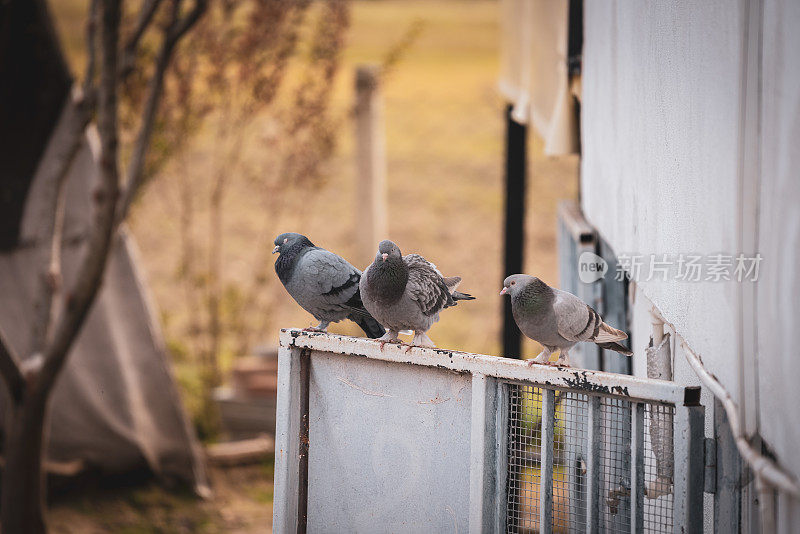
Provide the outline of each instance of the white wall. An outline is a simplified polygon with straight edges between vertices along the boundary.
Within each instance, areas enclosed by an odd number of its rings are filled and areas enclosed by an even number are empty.
[[[735,253],[736,247],[739,82],[740,12],[728,1],[698,1],[691,5],[676,6],[662,2],[586,2],[582,118],[582,202],[585,215],[618,254]],[[733,394],[738,396],[737,339],[735,328],[735,288],[732,283],[696,282],[665,282],[640,280],[640,288],[678,329]]]
[[[798,261],[800,246],[800,1],[765,1],[764,12],[764,27],[763,56],[762,155],[759,226],[759,248],[764,258],[762,276],[758,284],[758,314],[759,403],[761,432],[786,465],[790,466],[795,474],[800,475],[800,454],[796,453],[800,439],[800,355],[797,348],[797,333],[800,328],[800,279]]]
[[[755,80],[742,99],[745,2],[722,1],[666,2],[628,0],[616,2],[585,2],[585,30],[582,111],[582,207],[587,218],[619,254],[736,254],[752,234],[763,258],[755,294],[755,305],[738,305],[738,283],[639,280],[638,289],[673,324],[737,401],[747,407],[749,429],[758,429],[783,466],[800,476],[800,386],[800,357],[793,341],[800,326],[800,278],[797,260],[800,243],[800,2],[789,0],[763,0],[762,53],[750,62],[749,78]],[[756,356],[758,375],[741,393],[738,374],[740,347],[745,358]],[[640,332],[646,324],[641,305],[634,306],[634,341],[638,358],[647,340]],[[739,314],[746,328],[754,329],[757,345],[740,340]],[[789,511],[784,501],[780,517],[799,516],[796,502]],[[676,381],[694,382],[693,377],[676,367]],[[743,101],[757,112],[745,119],[741,111]],[[745,163],[751,156],[755,162],[751,173]],[[739,146],[740,132],[748,142]]]

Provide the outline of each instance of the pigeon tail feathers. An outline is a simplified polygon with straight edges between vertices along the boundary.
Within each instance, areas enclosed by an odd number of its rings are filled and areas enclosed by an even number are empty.
[[[379,338],[385,334],[385,330],[371,315],[352,314],[348,318],[357,324],[369,338],[375,339]]]
[[[628,356],[632,356],[633,352],[629,349],[622,345],[616,342],[608,342],[606,343],[597,343],[598,346],[602,348],[607,350],[611,350],[622,354]]]
[[[599,326],[597,333],[591,340],[599,344],[599,343],[620,341],[628,338],[626,333],[610,326],[603,321]]]

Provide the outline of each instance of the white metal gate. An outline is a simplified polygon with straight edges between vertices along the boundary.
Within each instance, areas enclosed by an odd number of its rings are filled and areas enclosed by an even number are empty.
[[[440,349],[408,348],[361,338],[283,330],[280,340],[273,531],[277,532],[701,532],[703,521],[703,407],[699,405],[699,388],[608,373],[534,365],[515,360]]]

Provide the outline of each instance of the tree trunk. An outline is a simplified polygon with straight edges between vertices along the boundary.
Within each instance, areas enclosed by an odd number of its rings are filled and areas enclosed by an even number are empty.
[[[7,416],[5,443],[5,463],[2,475],[2,499],[0,505],[0,518],[3,534],[42,534],[46,532],[44,513],[45,489],[45,477],[42,467],[42,451],[44,439],[45,409],[46,401],[35,394],[24,395],[21,403],[10,403]]]

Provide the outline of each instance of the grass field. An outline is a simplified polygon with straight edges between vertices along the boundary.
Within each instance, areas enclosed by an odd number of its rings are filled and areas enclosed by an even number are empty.
[[[343,67],[336,81],[334,108],[343,121],[336,153],[325,169],[325,181],[313,190],[283,198],[286,208],[277,219],[264,212],[246,181],[238,184],[225,199],[223,270],[226,284],[245,283],[257,257],[272,258],[263,250],[280,231],[297,231],[307,235],[317,244],[341,254],[360,268],[370,264],[372,257],[356,257],[357,217],[352,125],[347,119],[351,104],[354,66],[366,62],[379,62],[413,24],[422,30],[385,81],[384,91],[388,170],[389,235],[405,253],[418,252],[434,262],[446,276],[461,275],[462,289],[478,298],[446,311],[428,334],[441,347],[499,355],[501,317],[503,181],[503,101],[497,89],[499,57],[498,3],[484,0],[384,0],[354,2]],[[145,272],[161,313],[165,334],[171,346],[184,346],[191,333],[185,328],[185,303],[176,275],[178,268],[177,173],[188,173],[200,191],[208,187],[209,176],[201,168],[215,157],[213,139],[194,147],[198,160],[182,167],[169,165],[151,181],[133,210],[130,225],[138,243]],[[550,159],[542,155],[542,142],[531,134],[527,206],[525,270],[552,284],[558,284],[555,232],[557,201],[577,195],[577,157]],[[69,514],[75,503],[57,507],[55,516],[68,532],[73,521],[86,532],[112,530],[124,532],[151,532],[165,514],[158,498],[144,497],[141,506],[127,506],[114,522],[100,512]],[[277,344],[279,327],[306,327],[314,320],[285,295],[282,287],[274,281],[266,286],[274,303],[258,340],[262,344]],[[80,73],[83,60],[82,29],[86,0],[51,2],[72,67]],[[190,499],[169,500],[168,518],[188,512],[204,519],[195,525],[199,531],[221,532],[237,518],[224,517],[222,510],[232,502],[198,503]],[[208,216],[200,209],[196,232],[207,232]],[[357,328],[337,323],[330,331],[357,334]],[[249,152],[265,150],[254,138]],[[524,350],[530,356],[538,348],[528,341]],[[173,531],[174,522],[155,530]],[[101,500],[91,505],[95,508],[106,506]],[[108,507],[123,506],[112,499]]]

